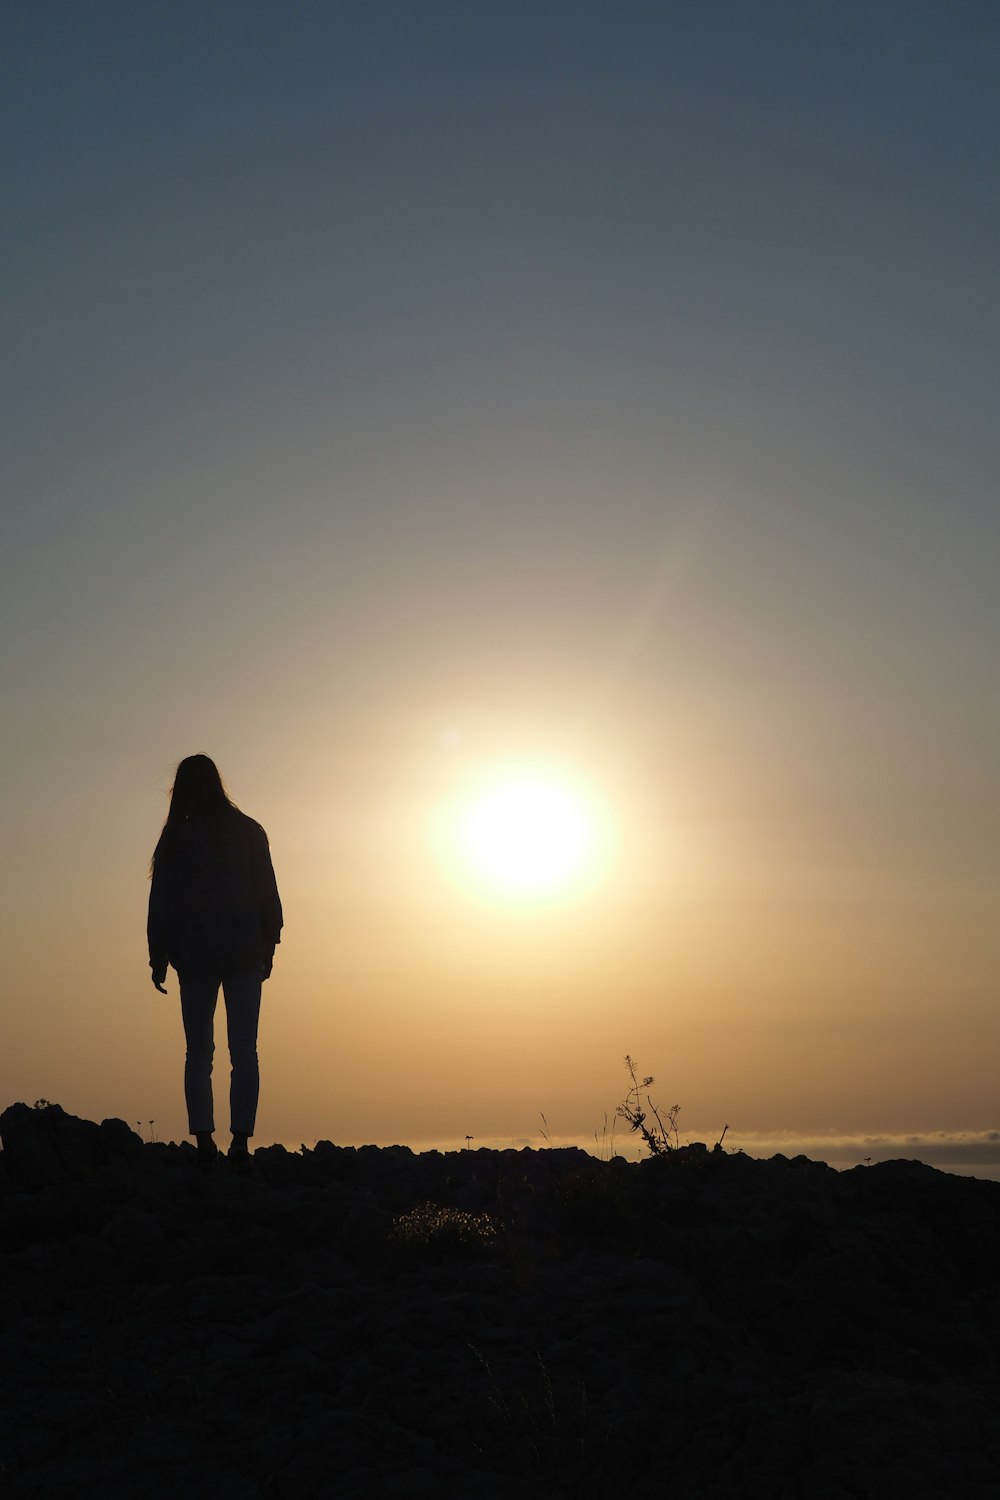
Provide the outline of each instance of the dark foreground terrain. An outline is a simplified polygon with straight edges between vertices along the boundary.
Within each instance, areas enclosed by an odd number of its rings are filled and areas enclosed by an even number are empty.
[[[642,1164],[603,1163],[574,1150],[410,1154],[406,1148],[263,1149],[247,1169],[199,1167],[191,1147],[144,1143],[119,1120],[97,1124],[18,1104],[0,1116],[1,1325],[0,1493],[14,1497],[181,1497],[185,1500],[326,1497],[605,1497],[750,1500],[938,1497],[997,1500],[1000,1479],[1000,1186],[901,1161],[839,1173],[807,1159],[762,1161],[693,1147]]]

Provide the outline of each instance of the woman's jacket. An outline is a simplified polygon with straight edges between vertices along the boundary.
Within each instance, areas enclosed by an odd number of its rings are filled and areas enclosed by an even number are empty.
[[[214,815],[187,819],[176,829],[165,830],[154,858],[147,927],[150,963],[154,973],[168,963],[176,969],[181,979],[218,978],[245,973],[269,974],[275,945],[280,941],[283,917],[266,834],[259,824],[234,808]]]

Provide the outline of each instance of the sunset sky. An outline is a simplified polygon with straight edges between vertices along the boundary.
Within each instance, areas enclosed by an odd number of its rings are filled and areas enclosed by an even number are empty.
[[[1000,9],[990,0],[698,0],[364,0],[8,0],[0,15],[4,222],[2,658],[3,828],[0,1105],[45,1097],[80,1115],[152,1121],[160,1139],[185,1135],[177,976],[157,995],[144,952],[147,870],[177,760],[204,750],[269,836],[287,922],[262,1012],[259,1143],[539,1144],[543,1112],[552,1140],[591,1144],[624,1092],[626,1051],[680,1114],[681,1136],[848,1159],[901,1154],[994,1172],[1000,1162],[1000,433],[996,415],[1000,337]],[[582,829],[577,846],[542,888],[502,878],[471,848],[486,798],[525,782],[546,787]],[[217,1116],[229,1081],[220,1009]]]

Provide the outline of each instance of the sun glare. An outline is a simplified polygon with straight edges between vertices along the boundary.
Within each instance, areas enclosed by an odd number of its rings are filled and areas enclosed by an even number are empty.
[[[492,886],[513,893],[529,894],[557,892],[570,886],[585,870],[591,853],[594,829],[585,805],[569,788],[541,777],[521,776],[504,780],[481,793],[466,811],[463,829],[465,852],[474,869]]]

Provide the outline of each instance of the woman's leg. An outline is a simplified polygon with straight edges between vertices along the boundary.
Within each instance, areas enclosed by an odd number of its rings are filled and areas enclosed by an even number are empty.
[[[232,1135],[246,1138],[253,1136],[259,1092],[259,1072],[257,1050],[257,1038],[261,991],[260,975],[246,974],[228,977],[222,981],[226,1005],[228,1037],[232,1071],[230,1093]]]
[[[214,1047],[214,1019],[219,987],[219,980],[196,979],[180,982],[181,1007],[186,1040],[184,1084],[190,1134],[200,1137],[210,1136],[214,1129],[212,1074]]]

